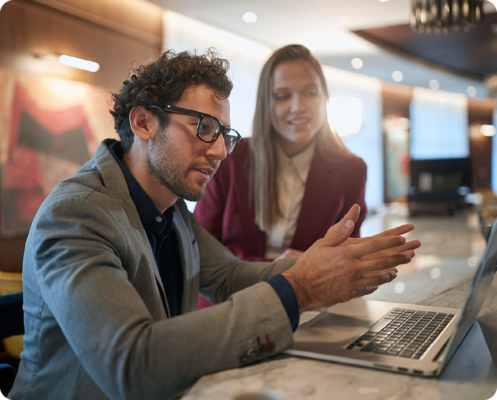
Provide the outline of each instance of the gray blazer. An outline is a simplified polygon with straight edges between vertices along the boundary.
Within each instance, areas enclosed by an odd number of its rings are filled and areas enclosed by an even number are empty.
[[[202,375],[244,364],[289,348],[293,343],[291,325],[280,299],[266,280],[290,267],[294,261],[289,259],[274,263],[248,263],[235,257],[197,223],[182,201],[176,203],[174,227],[179,240],[184,282],[180,316],[170,318],[166,296],[150,245],[120,169],[108,148],[114,140],[105,140],[99,147],[94,157],[73,176],[57,186],[42,205],[32,224],[26,245],[23,268],[25,336],[20,368],[13,388],[8,397],[12,399],[167,399],[191,385]],[[219,305],[196,312],[199,289]]]

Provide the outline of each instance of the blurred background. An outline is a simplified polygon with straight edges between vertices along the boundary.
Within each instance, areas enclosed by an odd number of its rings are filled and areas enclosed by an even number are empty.
[[[467,0],[325,0],[215,0],[0,0],[0,294],[22,291],[22,260],[26,235],[39,206],[56,185],[74,173],[91,158],[102,139],[117,136],[109,113],[110,93],[122,85],[132,64],[148,63],[166,49],[203,51],[214,46],[232,65],[231,125],[244,136],[250,136],[258,79],[263,64],[273,51],[285,45],[297,43],[307,46],[322,63],[330,92],[328,122],[342,137],[347,147],[368,164],[366,200],[370,213],[361,233],[369,235],[399,223],[414,222],[423,246],[405,272],[424,276],[414,285],[409,275],[383,291],[413,295],[423,288],[433,291],[436,278],[451,283],[467,278],[477,264],[485,245],[484,236],[497,216],[497,143],[495,137],[497,118],[497,1]],[[21,336],[0,342],[0,358],[16,366],[22,346]],[[460,4],[460,18],[449,28],[443,29],[443,8]],[[420,8],[422,4],[440,5],[440,16]]]
[[[410,213],[445,213],[450,216],[471,202],[487,202],[485,218],[491,220],[495,206],[493,190],[497,188],[497,145],[495,139],[497,84],[497,1],[479,1],[485,18],[468,31],[463,23],[448,32],[417,32],[409,26],[415,0],[306,0],[203,1],[199,0],[13,0],[1,1],[0,24],[0,272],[12,273],[21,272],[24,243],[31,222],[42,201],[58,183],[78,170],[92,156],[102,138],[116,137],[109,112],[110,91],[118,88],[126,77],[132,63],[146,63],[166,49],[203,51],[213,46],[232,63],[231,75],[235,85],[231,97],[231,124],[244,136],[250,135],[258,78],[262,66],[272,51],[287,44],[298,43],[308,46],[323,64],[330,93],[328,113],[329,123],[342,136],[347,147],[365,160],[368,166],[366,201],[372,215],[386,204],[406,204]]]

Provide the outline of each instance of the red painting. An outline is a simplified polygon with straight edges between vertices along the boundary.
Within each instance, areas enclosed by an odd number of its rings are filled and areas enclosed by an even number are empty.
[[[58,183],[72,175],[91,158],[100,140],[106,137],[116,137],[108,113],[110,94],[108,90],[80,83],[53,78],[35,77],[22,77],[18,76],[11,76],[11,86],[0,88],[12,92],[0,94],[10,110],[7,120],[8,127],[3,126],[0,135],[7,135],[7,140],[0,141],[4,145],[2,161],[0,165],[0,236],[17,236],[26,234],[35,215],[42,202]]]

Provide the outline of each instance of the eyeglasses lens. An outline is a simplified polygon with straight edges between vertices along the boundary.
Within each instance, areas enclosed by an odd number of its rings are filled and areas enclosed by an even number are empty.
[[[229,133],[224,136],[224,140],[226,151],[226,152],[229,156],[233,151],[238,141],[238,137]]]
[[[200,122],[198,130],[198,133],[201,139],[207,142],[211,141],[220,128],[219,122],[213,118],[206,116]]]
[[[209,116],[206,116],[201,119],[198,130],[199,137],[206,142],[211,142],[217,133],[221,128],[217,120]],[[238,141],[238,136],[232,133],[228,129],[224,135],[224,141],[226,152],[228,155],[232,153]]]

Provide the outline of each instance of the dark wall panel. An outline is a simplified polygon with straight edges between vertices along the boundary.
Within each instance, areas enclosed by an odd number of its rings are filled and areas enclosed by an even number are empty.
[[[481,100],[470,99],[468,103],[468,117],[470,144],[470,155],[472,159],[473,189],[485,188],[490,189],[491,185],[492,143],[492,138],[481,135],[479,128],[481,125],[492,124],[493,116],[494,100],[487,99]]]

